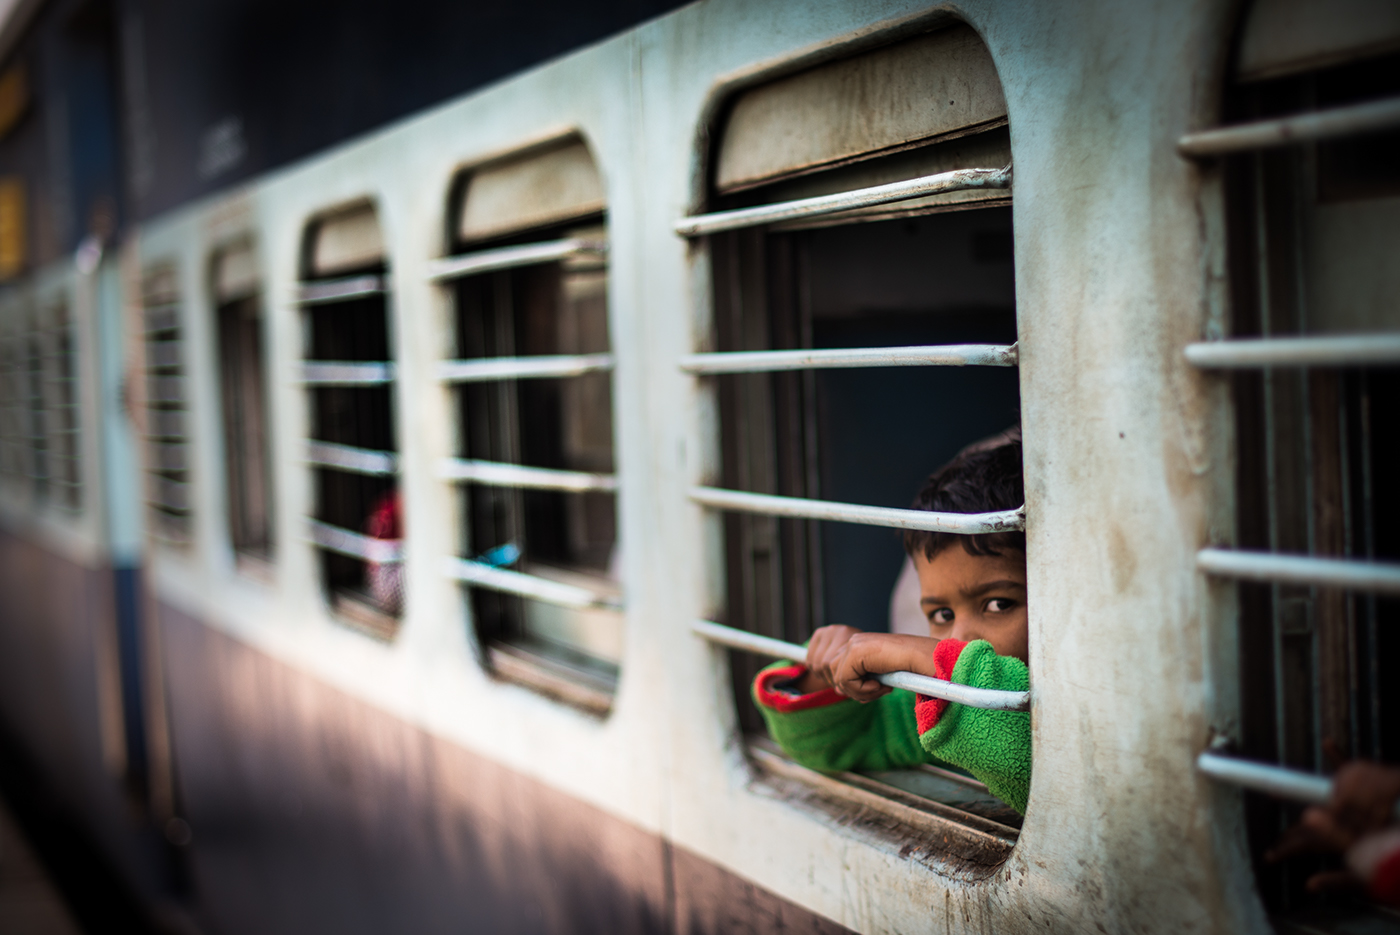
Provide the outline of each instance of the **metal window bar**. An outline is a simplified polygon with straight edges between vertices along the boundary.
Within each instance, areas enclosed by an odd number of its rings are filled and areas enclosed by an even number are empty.
[[[680,360],[681,370],[697,374],[723,374],[866,367],[929,366],[984,366],[1013,367],[1018,365],[1018,345],[945,345],[843,349],[720,352],[688,355]]]
[[[336,302],[362,297],[386,294],[389,290],[387,276],[375,274],[354,276],[298,284],[296,302],[301,305],[311,305]]]
[[[1322,111],[1211,129],[1185,134],[1177,143],[1181,155],[1191,158],[1202,158],[1324,140],[1384,130],[1400,126],[1400,98],[1391,98]]]
[[[397,455],[392,452],[373,450],[346,445],[319,441],[307,441],[304,459],[311,464],[369,476],[391,476],[397,469]]]
[[[578,609],[599,608],[620,609],[620,604],[611,595],[525,573],[512,571],[480,562],[449,556],[444,563],[444,572],[450,578],[466,584],[512,594],[556,605]]]
[[[1208,548],[1198,551],[1196,564],[1201,571],[1214,576],[1282,584],[1294,584],[1341,588],[1380,594],[1400,595],[1400,564],[1332,558]]]
[[[433,260],[429,262],[427,279],[433,282],[447,281],[466,276],[558,261],[583,256],[602,256],[606,254],[606,242],[591,240],[571,238],[552,241],[491,249]]]
[[[1237,758],[1207,751],[1197,756],[1196,765],[1198,770],[1213,779],[1281,798],[1314,804],[1325,804],[1331,799],[1333,782],[1326,777],[1270,764]],[[1396,802],[1392,814],[1400,820],[1400,802]]]
[[[709,508],[803,519],[836,521],[864,525],[971,535],[1025,530],[1025,506],[1014,510],[975,514],[942,513],[861,505],[755,493],[702,486],[690,490],[690,500]]]
[[[440,381],[448,383],[485,382],[512,379],[573,377],[595,372],[613,370],[615,361],[612,354],[590,354],[586,355],[541,355],[525,357],[508,357],[442,361],[439,365],[438,376]]]
[[[1357,367],[1400,363],[1400,332],[1349,335],[1284,337],[1253,339],[1236,339],[1195,343],[1187,346],[1184,352],[1187,362],[1204,369],[1255,369],[1274,366],[1295,367]]]
[[[907,672],[896,672],[877,676],[879,682],[893,688],[898,688],[972,707],[992,710],[1015,711],[1027,711],[1030,707],[1030,693],[976,688]],[[799,645],[756,634],[704,620],[698,620],[691,623],[693,632],[710,642],[772,658],[798,660],[806,659],[806,649]]]
[[[308,361],[301,364],[299,382],[309,386],[378,386],[392,383],[395,376],[395,365],[391,362]]]
[[[779,222],[796,220],[938,194],[975,189],[1005,189],[1011,186],[1013,168],[1009,165],[1001,168],[976,168],[962,169],[856,190],[774,204],[687,217],[676,222],[675,231],[681,236],[692,237]]]
[[[399,539],[379,539],[308,517],[306,520],[310,541],[320,548],[365,561],[383,564],[403,562],[403,541]]]
[[[439,474],[443,479],[504,487],[581,492],[592,491],[615,491],[619,485],[614,475],[543,468],[481,460],[453,458],[442,461]]]

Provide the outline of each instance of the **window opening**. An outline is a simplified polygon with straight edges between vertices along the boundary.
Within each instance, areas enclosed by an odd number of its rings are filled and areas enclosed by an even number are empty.
[[[192,530],[192,503],[188,437],[183,337],[176,273],[174,266],[162,265],[147,271],[143,284],[146,372],[148,505],[154,534],[161,540],[177,545],[188,543]]]
[[[50,456],[47,427],[48,417],[45,404],[47,354],[44,328],[38,316],[29,316],[24,341],[23,395],[24,401],[24,429],[28,444],[26,466],[32,492],[37,501],[44,501],[49,498]]]
[[[375,209],[367,205],[322,219],[308,231],[306,271],[300,292],[306,330],[306,347],[302,378],[310,397],[311,425],[304,458],[314,471],[315,509],[307,528],[319,556],[322,581],[337,620],[379,639],[390,639],[396,634],[403,609],[402,521],[393,402],[394,366],[389,330],[388,278],[384,247]]]
[[[19,365],[18,343],[13,332],[15,322],[8,317],[0,326],[0,418],[4,419],[0,427],[0,471],[12,482],[18,482],[24,475],[23,463],[22,420],[20,410],[20,391],[21,369]]]
[[[1232,384],[1237,430],[1238,543],[1202,550],[1197,563],[1208,574],[1239,581],[1242,723],[1232,749],[1204,753],[1201,770],[1219,779],[1300,801],[1316,801],[1327,793],[1328,746],[1345,755],[1394,762],[1400,757],[1400,694],[1383,665],[1400,651],[1400,500],[1385,479],[1400,475],[1400,451],[1385,419],[1400,403],[1400,322],[1392,298],[1400,284],[1392,259],[1400,239],[1400,56],[1370,57],[1334,43],[1317,53],[1338,64],[1318,70],[1308,36],[1261,33],[1273,4],[1263,3],[1252,11],[1241,74],[1226,103],[1230,126],[1187,136],[1179,147],[1186,156],[1224,156],[1234,314],[1230,338],[1191,346],[1187,360],[1227,375]],[[1267,864],[1261,857],[1300,809],[1267,796],[1248,795],[1245,811],[1260,889],[1272,911],[1295,910],[1310,904],[1302,883],[1321,865]]]
[[[66,302],[60,299],[48,304],[45,316],[47,327],[46,343],[48,358],[46,367],[47,429],[49,440],[50,483],[54,502],[66,510],[77,511],[81,506],[81,471],[75,347],[72,323]]]
[[[461,182],[455,255],[435,264],[433,278],[452,283],[456,299],[455,358],[442,364],[442,378],[457,388],[459,456],[443,466],[443,476],[461,485],[462,553],[450,563],[451,574],[466,587],[477,634],[492,672],[594,713],[609,710],[623,654],[624,618],[617,525],[606,249],[601,180],[583,141],[572,137],[470,172]]]
[[[262,304],[254,252],[249,244],[223,251],[215,257],[214,270],[221,398],[223,412],[228,529],[231,543],[238,556],[266,561],[272,553],[272,496]]]
[[[722,463],[718,485],[693,489],[693,501],[722,511],[726,565],[722,623],[699,621],[695,630],[710,641],[746,650],[730,656],[736,705],[751,755],[761,769],[825,787],[830,781],[775,754],[749,694],[754,677],[773,655],[792,658],[796,648],[770,642],[802,643],[819,626],[838,622],[868,630],[887,630],[890,595],[905,559],[898,529],[919,528],[972,533],[1024,528],[1024,509],[975,516],[906,510],[925,477],[967,444],[1015,425],[1019,413],[1010,185],[1011,173],[1004,100],[987,52],[968,27],[957,26],[757,89],[734,104],[718,149],[712,211],[676,223],[682,236],[708,236],[715,297],[712,351],[684,358],[681,368],[711,380],[719,407]],[[941,841],[994,828],[998,845],[962,871],[979,875],[1005,858],[1021,817],[969,776],[931,768],[834,777],[858,799],[871,792],[895,811],[907,804],[938,821]],[[785,113],[802,112],[806,121],[798,148],[823,145],[812,126],[842,128],[859,142],[825,153],[740,153],[764,145],[764,126],[791,122]],[[907,106],[909,88],[938,86],[949,105],[963,97],[942,92],[960,78],[973,86],[974,108],[916,114]],[[993,692],[960,698],[960,704],[1025,710],[1027,695]],[[866,74],[874,84],[873,103],[857,106],[838,79],[850,72]],[[955,863],[967,852],[945,843],[935,850]],[[861,106],[886,116],[861,128]],[[730,172],[737,165],[763,165],[762,171]],[[948,400],[951,405],[919,408],[926,400]],[[886,684],[920,677],[899,672]]]

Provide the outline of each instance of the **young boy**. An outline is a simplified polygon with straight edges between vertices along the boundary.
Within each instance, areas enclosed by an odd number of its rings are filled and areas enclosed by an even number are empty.
[[[905,534],[905,547],[915,563],[930,637],[864,632],[844,625],[818,628],[808,645],[806,664],[778,663],[758,674],[753,692],[774,740],[799,763],[823,771],[899,769],[925,762],[959,766],[987,784],[990,791],[1021,812],[1025,811],[1030,777],[1030,713],[982,710],[889,688],[874,679],[880,673],[908,671],[975,687],[1028,691],[1025,533],[1014,532],[969,536],[918,531]],[[969,447],[929,478],[913,505],[915,509],[954,513],[979,513],[1015,509],[1024,503],[1019,430],[1012,430]]]

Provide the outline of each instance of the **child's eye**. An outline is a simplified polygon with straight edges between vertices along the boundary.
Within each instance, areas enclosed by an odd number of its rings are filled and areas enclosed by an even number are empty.
[[[985,612],[992,613],[1005,613],[1010,611],[1014,608],[1015,604],[1013,600],[1005,598],[993,598],[988,600],[985,606]]]
[[[929,614],[929,619],[931,623],[941,625],[948,625],[953,623],[955,615],[952,608],[937,608]]]

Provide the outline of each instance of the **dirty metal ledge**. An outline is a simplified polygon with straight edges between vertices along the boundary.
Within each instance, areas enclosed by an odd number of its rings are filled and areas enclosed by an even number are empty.
[[[1012,367],[1018,365],[1018,345],[986,345],[971,344],[845,349],[754,351],[694,354],[681,358],[681,370],[697,374],[749,373],[817,369],[912,366],[985,366]]]
[[[1014,711],[1028,711],[1030,706],[1030,693],[975,688],[908,672],[896,672],[877,676],[880,682],[892,688],[899,688],[971,707],[993,710]],[[805,659],[806,649],[799,645],[751,633],[704,620],[698,620],[691,623],[693,632],[710,642],[772,658],[798,660]]]
[[[1372,132],[1400,126],[1400,97],[1283,118],[1223,127],[1186,134],[1178,141],[1178,151],[1185,157],[1200,158],[1277,147]]]
[[[687,217],[676,222],[674,230],[681,236],[691,237],[785,221],[789,221],[933,195],[972,189],[1003,189],[1011,187],[1012,167],[1008,165],[1002,168],[968,168],[856,190],[774,204]]]

